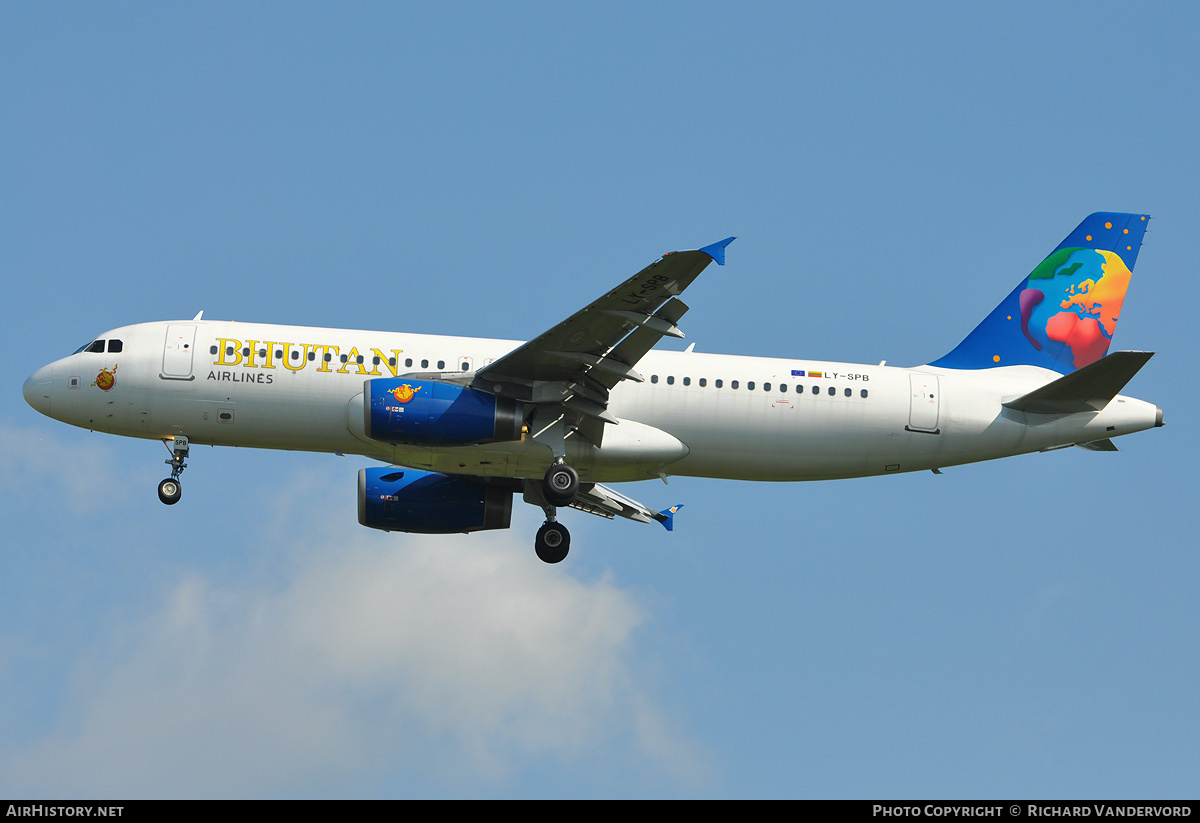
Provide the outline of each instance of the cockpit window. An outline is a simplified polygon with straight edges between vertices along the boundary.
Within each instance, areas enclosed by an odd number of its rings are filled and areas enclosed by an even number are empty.
[[[102,339],[100,340],[94,340],[76,349],[72,354],[78,354],[83,352],[94,353],[105,353],[107,343],[107,350],[114,353],[122,351],[123,344],[121,340],[115,339],[106,341]]]

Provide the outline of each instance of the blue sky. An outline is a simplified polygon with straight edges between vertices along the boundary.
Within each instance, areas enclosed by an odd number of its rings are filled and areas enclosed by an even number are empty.
[[[5,4],[0,18],[0,268],[5,286],[0,421],[0,794],[9,796],[1194,797],[1200,775],[1195,532],[1194,250],[1199,12],[1191,4],[815,4],[349,4],[209,4],[203,8],[126,4]],[[573,553],[557,568],[537,563],[529,546],[541,513],[521,506],[511,531],[447,537],[386,535],[356,525],[354,493],[361,458],[196,448],[180,506],[157,503],[163,446],[72,429],[35,414],[19,395],[24,377],[110,327],[190,316],[525,339],[545,330],[662,254],[736,234],[725,268],[711,267],[688,292],[687,341],[703,351],[912,365],[944,355],[1090,211],[1140,211],[1153,215],[1114,345],[1159,352],[1126,390],[1165,408],[1166,427],[1121,439],[1116,455],[1068,450],[922,474],[821,484],[753,484],[680,478],[622,488],[649,504],[686,503],[675,532],[568,513]]]

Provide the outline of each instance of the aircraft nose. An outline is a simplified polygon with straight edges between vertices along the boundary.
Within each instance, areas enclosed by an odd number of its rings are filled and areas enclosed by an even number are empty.
[[[27,403],[37,411],[45,415],[50,416],[50,391],[52,382],[46,368],[42,368],[29,377],[23,384],[23,396]]]

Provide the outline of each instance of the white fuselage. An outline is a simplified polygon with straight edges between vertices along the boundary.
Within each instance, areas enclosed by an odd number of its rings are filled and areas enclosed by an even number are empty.
[[[780,481],[815,480],[923,470],[1100,440],[1153,427],[1162,417],[1155,405],[1119,395],[1099,412],[1052,416],[1014,412],[1001,405],[1061,376],[1030,365],[971,371],[839,364],[812,360],[651,351],[636,366],[646,382],[624,381],[612,390],[608,410],[620,423],[605,426],[601,449],[576,436],[567,437],[567,459],[585,481],[608,482],[677,475]],[[551,461],[551,451],[529,431],[520,440],[454,447],[382,443],[363,435],[364,381],[416,374],[474,372],[518,347],[519,341],[194,320],[140,324],[113,330],[100,339],[120,341],[120,352],[80,352],[45,366],[26,381],[25,396],[41,413],[77,426],[124,436],[165,439],[181,435],[201,444],[360,454],[400,465],[475,476],[540,477]]]

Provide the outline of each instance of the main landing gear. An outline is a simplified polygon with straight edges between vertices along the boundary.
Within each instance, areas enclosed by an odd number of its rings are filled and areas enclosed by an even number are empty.
[[[551,465],[544,476],[543,485],[543,493],[548,503],[554,506],[569,506],[574,502],[579,490],[579,476],[575,470],[560,460]]]
[[[541,506],[546,514],[547,520],[538,531],[535,540],[535,550],[540,560],[551,564],[560,562],[567,556],[570,543],[570,533],[556,518],[556,507],[572,505],[578,495],[580,484],[578,473],[560,459],[549,467],[540,486],[534,481],[527,481],[526,500]]]
[[[171,451],[172,457],[164,462],[171,467],[171,477],[161,481],[158,486],[158,495],[161,502],[167,505],[172,505],[178,502],[181,496],[181,488],[180,477],[186,466],[186,459],[189,453],[189,442],[187,437],[178,434],[172,441],[164,440],[164,444]]]
[[[538,530],[535,540],[535,550],[539,559],[546,563],[552,564],[560,562],[568,555],[570,540],[570,535],[565,526],[555,520],[549,520]]]

